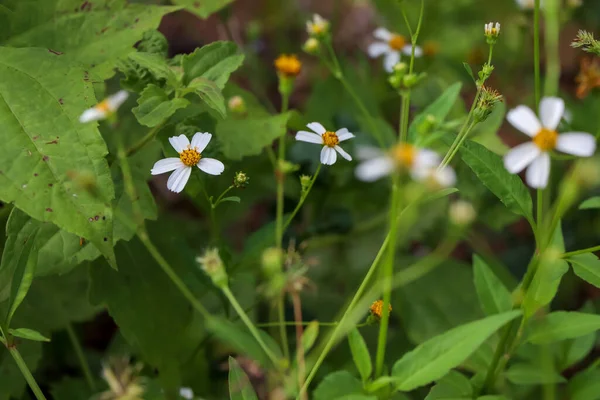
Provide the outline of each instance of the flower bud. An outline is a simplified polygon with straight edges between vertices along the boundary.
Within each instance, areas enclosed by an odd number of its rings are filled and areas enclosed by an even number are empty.
[[[482,69],[478,74],[479,78],[477,82],[477,86],[482,86],[485,82],[491,75],[494,69],[494,66],[490,64],[487,63],[483,65]]]
[[[417,127],[417,131],[420,136],[424,136],[428,134],[434,129],[437,124],[437,120],[434,115],[429,114],[426,117]]]
[[[241,96],[237,95],[232,97],[228,100],[228,109],[232,112],[236,114],[245,114],[247,110],[246,105],[244,100]]]
[[[270,247],[263,251],[262,256],[262,269],[266,276],[270,278],[279,274],[282,270],[283,254],[282,250],[274,247]]]
[[[310,185],[312,179],[311,176],[305,175],[301,175],[300,178],[301,189],[301,193],[304,194],[306,193]]]
[[[487,40],[487,43],[491,45],[495,44],[500,33],[500,27],[501,27],[500,23],[496,22],[497,23],[490,22],[490,23],[484,25],[484,33]]]
[[[249,178],[244,172],[240,171],[239,171],[235,173],[233,182],[233,186],[237,188],[245,188],[249,182]]]
[[[373,317],[378,321],[382,318],[383,310],[383,304],[384,304],[383,300],[375,300],[377,301],[373,302],[369,309],[370,312]],[[392,309],[392,308],[391,304],[388,304],[388,313],[391,313]]]
[[[228,276],[222,261],[219,255],[219,252],[217,248],[213,248],[211,249],[207,249],[202,257],[197,257],[196,262],[200,264],[200,268],[209,276],[215,285],[220,288],[226,287],[228,283]]]
[[[329,32],[329,21],[323,18],[318,14],[314,14],[313,19],[306,22],[306,29],[308,34],[312,37],[322,37],[326,36]]]
[[[449,210],[449,215],[450,221],[454,224],[458,226],[465,226],[471,224],[476,218],[477,214],[471,203],[463,200],[457,200],[450,205]]]
[[[314,55],[318,54],[320,49],[320,45],[319,41],[315,38],[313,37],[309,37],[311,38],[307,39],[303,46],[303,51],[309,54]]]

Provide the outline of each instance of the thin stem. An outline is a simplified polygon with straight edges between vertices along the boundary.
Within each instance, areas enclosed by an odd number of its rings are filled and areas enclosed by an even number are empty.
[[[91,372],[90,367],[84,354],[82,347],[76,334],[73,328],[72,324],[68,323],[65,328],[66,330],[77,357],[82,371],[84,375],[88,385],[92,392],[96,392],[96,386]]]
[[[545,96],[555,96],[558,94],[561,69],[559,51],[560,19],[560,9],[561,5],[558,0],[549,0],[544,3],[545,21],[545,32],[546,64],[546,73],[544,93]],[[535,0],[539,3],[541,0]]]
[[[496,372],[498,368],[498,364],[510,339],[512,328],[512,321],[504,330],[499,343],[495,350],[492,360],[488,368],[484,383],[483,388],[491,389],[495,383],[496,377]]]
[[[329,322],[309,321],[285,321],[284,324],[286,326],[295,326],[299,325],[306,326],[316,322],[320,326],[335,326],[339,325],[339,322]],[[254,324],[258,327],[267,327],[278,326],[281,324],[278,322],[268,322],[264,323],[260,323]],[[363,327],[369,325],[366,323],[358,324],[357,327]]]
[[[535,0],[534,3],[534,69],[535,91],[535,109],[538,110],[541,97],[541,90],[540,67],[540,0]]]
[[[154,139],[156,135],[164,125],[167,121],[165,120],[153,128],[143,137],[139,141],[126,151],[126,156],[130,156],[134,154],[143,148],[147,144]]]
[[[322,164],[319,164],[316,171],[311,180],[306,190],[302,195],[298,203],[295,208],[286,221],[283,228],[285,231],[289,225],[300,209],[304,203],[313,186],[313,185],[317,178],[321,170]]]
[[[279,324],[280,329],[279,330],[280,339],[282,344],[284,357],[287,361],[289,358],[289,351],[287,333],[285,328],[285,324]],[[281,294],[280,298],[277,302],[277,313],[279,321],[285,321],[285,301],[284,294]]]
[[[276,367],[279,367],[279,361],[272,351],[267,347],[259,333],[257,329],[254,325],[238,302],[233,294],[227,286],[221,288],[223,292],[230,302],[234,309],[251,333],[255,339],[259,344],[265,353]]]
[[[303,327],[301,323],[296,324],[296,353],[298,369],[298,387],[302,387],[304,383],[304,379],[306,371],[304,348],[302,341],[303,333]],[[294,290],[291,294],[294,311],[294,317],[296,322],[302,322],[302,314],[301,299],[299,293]],[[305,392],[301,400],[308,400],[308,396]]]
[[[539,238],[541,238],[543,227],[542,218],[543,220],[543,193],[544,193],[543,189],[538,188],[536,191],[536,204],[537,202],[536,211],[536,220],[538,233],[536,236]]]
[[[214,208],[216,208],[220,203],[222,199],[228,192],[234,188],[234,187],[235,186],[231,185],[226,189],[224,190],[214,203],[215,204],[211,206]]]
[[[438,168],[438,169],[442,169],[448,165],[454,157],[459,150],[462,145],[467,138],[472,129],[474,128],[478,121],[473,120],[468,126],[465,131],[461,131],[457,137],[457,140],[455,140],[456,145],[451,148],[446,155],[446,156]]]
[[[25,362],[15,346],[9,346],[8,349],[10,353],[34,394],[37,400],[47,400],[34,378]]]
[[[565,252],[562,256],[562,258],[566,258],[582,254],[590,253],[598,251],[600,251],[600,245],[592,247],[591,247],[578,250],[569,252]]]

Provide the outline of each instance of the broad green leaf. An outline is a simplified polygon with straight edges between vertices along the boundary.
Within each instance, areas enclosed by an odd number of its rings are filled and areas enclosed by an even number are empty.
[[[597,256],[591,253],[582,254],[569,257],[567,261],[571,263],[574,273],[579,277],[589,283],[599,288],[600,288],[600,261]]]
[[[467,164],[485,186],[493,193],[512,211],[527,218],[529,221],[533,221],[532,210],[532,202],[530,194],[518,175],[512,175],[505,168],[501,157],[485,148],[481,145],[466,139],[460,150],[463,161]]]
[[[596,331],[600,329],[600,315],[577,312],[555,311],[545,316],[534,324],[528,336],[528,341],[537,344],[545,344],[580,337]]]
[[[240,53],[235,43],[231,42],[218,41],[202,47],[189,54],[182,57],[182,66],[184,70],[183,83],[187,85],[197,78],[203,78],[208,80],[214,82],[219,89],[223,89],[231,73],[240,67],[244,59],[244,55]]]
[[[534,365],[523,363],[517,363],[510,366],[504,374],[509,381],[518,385],[535,385],[551,383],[559,383],[566,382],[566,379],[556,373],[547,373],[538,365]]]
[[[95,124],[82,124],[77,120],[83,111],[96,102],[91,82],[85,79],[84,71],[71,65],[62,57],[41,49],[26,49],[0,48],[0,120],[3,126],[0,135],[4,144],[0,148],[0,201],[14,202],[15,206],[40,221],[49,221],[68,231],[91,241],[114,266],[111,201],[114,197],[114,190],[108,164],[104,157],[107,153],[106,146]],[[78,183],[84,175],[92,184],[94,190],[88,190]]]
[[[250,382],[247,376],[238,363],[233,357],[229,357],[229,392],[230,400],[253,400],[258,399]]]
[[[348,340],[352,356],[354,363],[362,378],[363,382],[365,382],[370,378],[372,371],[372,364],[368,348],[360,332],[356,328],[348,334]]]
[[[475,286],[482,308],[486,315],[498,314],[512,310],[512,303],[511,294],[501,281],[496,276],[487,265],[483,259],[474,254],[473,258],[474,278]]]
[[[247,156],[257,155],[261,153],[264,147],[269,146],[277,138],[286,133],[286,125],[289,117],[288,113],[268,117],[253,119],[249,118],[244,120],[228,119],[218,122],[216,129],[216,137],[221,145],[221,149],[226,158],[233,160],[239,160]]]
[[[162,89],[155,85],[151,84],[146,87],[137,100],[138,106],[131,110],[141,124],[150,127],[154,127],[165,121],[179,109],[187,107],[190,103],[186,100],[182,98],[176,98],[170,99],[166,92]]]
[[[558,360],[557,365],[557,370],[562,371],[576,364],[582,360],[594,349],[596,341],[597,334],[595,331],[588,334],[569,340],[562,341],[556,344],[556,351]],[[591,303],[587,302],[580,310],[580,312],[590,313],[594,313],[595,310]]]
[[[302,340],[302,345],[305,353],[308,353],[312,348],[318,336],[319,330],[319,321],[311,321],[305,329],[303,333]]]
[[[192,92],[199,96],[201,100],[207,104],[210,108],[219,113],[222,118],[226,117],[225,100],[221,91],[221,90],[216,83],[206,78],[198,77],[191,81],[187,88],[194,91]]]
[[[578,373],[578,374],[569,381],[568,387],[569,399],[572,400],[600,400],[600,370],[596,369],[589,369]]]
[[[415,117],[409,128],[409,141],[414,143],[417,139],[419,126],[430,116],[434,117],[437,124],[441,124],[449,113],[459,97],[462,84],[458,82],[449,87],[431,104]]]
[[[326,376],[319,384],[313,392],[313,400],[330,400],[349,395],[358,394],[362,393],[362,385],[360,381],[347,371],[336,371]]]
[[[26,382],[20,370],[17,366],[13,358],[5,347],[6,346],[0,345],[0,399],[5,400],[16,398],[21,398],[26,387]],[[42,357],[42,346],[40,342],[30,341],[19,342],[18,350],[30,370],[34,373]]]
[[[395,363],[391,374],[397,379],[397,388],[401,391],[409,391],[428,384],[444,376],[452,369],[458,366],[472,354],[480,345],[505,324],[521,315],[521,311],[513,311],[492,316],[457,327],[418,346]]]
[[[34,330],[26,328],[18,328],[16,329],[9,329],[9,334],[13,335],[13,336],[33,341],[48,342],[51,340],[40,333]]]
[[[468,399],[472,399],[473,395],[473,389],[469,380],[462,373],[455,371],[451,371],[437,382],[424,400],[431,400]]]
[[[600,196],[596,196],[588,199],[587,199],[580,204],[579,209],[595,209],[600,208]]]
[[[195,14],[204,19],[208,17],[212,14],[220,10],[228,5],[235,0],[205,0],[201,1],[195,0],[173,0],[173,3],[178,5],[185,6],[188,11]]]
[[[138,4],[131,4],[124,0],[96,0],[92,1],[70,0],[40,0],[35,2],[16,0],[8,0],[3,3],[10,11],[5,13],[5,22],[0,29],[0,40],[6,45],[17,47],[35,47],[46,48],[45,52],[57,53],[66,62],[72,64],[80,64],[102,79],[111,78],[116,60],[134,51],[133,45],[140,40],[146,31],[157,28],[163,15],[175,11],[181,7],[163,7]]]

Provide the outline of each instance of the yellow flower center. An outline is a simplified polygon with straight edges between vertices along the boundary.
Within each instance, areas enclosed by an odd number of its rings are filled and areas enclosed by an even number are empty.
[[[312,23],[310,28],[312,33],[316,35],[323,33],[325,30],[325,25],[322,23]]]
[[[183,164],[187,166],[192,166],[197,165],[201,158],[201,154],[194,148],[187,148],[180,153],[179,157]]]
[[[279,73],[289,77],[293,77],[297,76],[300,72],[302,65],[298,58],[294,55],[285,55],[285,54],[278,57],[275,61],[275,66]]]
[[[396,34],[393,34],[388,43],[391,49],[398,51],[405,47],[406,43],[406,40],[404,36]]]
[[[414,146],[407,144],[400,144],[395,147],[392,151],[392,156],[393,158],[399,166],[404,167],[410,168],[414,163],[416,156],[416,150]]]
[[[335,132],[327,131],[322,136],[323,144],[329,147],[334,147],[339,143],[339,139],[336,133]]]
[[[111,108],[108,99],[106,99],[101,102],[97,104],[95,108],[100,111],[106,113],[110,112],[111,110]]]
[[[383,305],[383,301],[381,300],[376,300],[370,307],[370,312],[378,318],[381,318],[382,316]],[[392,307],[391,304],[388,304],[388,308],[390,313],[392,311]]]
[[[543,128],[534,136],[533,140],[534,144],[542,151],[548,151],[554,149],[556,145],[558,134],[556,131],[551,130]]]

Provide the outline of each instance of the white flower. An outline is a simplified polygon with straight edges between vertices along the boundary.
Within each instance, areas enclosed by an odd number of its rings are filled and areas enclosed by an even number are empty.
[[[519,106],[507,113],[507,119],[514,127],[532,138],[532,141],[517,146],[504,156],[504,166],[510,173],[517,174],[527,167],[526,182],[533,188],[546,188],[550,171],[550,159],[549,152],[555,149],[574,156],[588,157],[594,154],[596,147],[596,140],[592,134],[579,132],[567,132],[559,135],[556,131],[565,109],[564,100],[554,97],[544,97],[540,103],[540,120],[529,107]]]
[[[306,29],[308,34],[312,36],[318,36],[327,33],[329,26],[329,21],[323,18],[318,14],[314,14],[313,19],[306,22]]]
[[[486,36],[491,36],[496,37],[499,35],[501,26],[500,23],[496,22],[496,23],[491,22],[489,23],[484,25],[484,32]]]
[[[387,72],[391,73],[395,64],[399,62],[401,58],[401,52],[407,55],[411,55],[412,51],[412,47],[407,38],[401,35],[393,33],[384,28],[379,28],[374,31],[374,37],[380,40],[371,44],[368,48],[368,53],[371,58],[375,58],[384,55],[384,67]],[[415,46],[415,57],[422,57],[422,50],[419,46]]]
[[[162,174],[167,172],[174,171],[170,176],[167,183],[167,188],[172,191],[178,193],[183,190],[191,174],[192,167],[196,165],[200,169],[206,173],[212,175],[220,175],[224,170],[224,166],[222,162],[212,158],[206,158],[202,157],[201,152],[206,148],[212,137],[211,133],[203,133],[197,132],[193,137],[191,143],[185,135],[170,137],[169,141],[173,148],[179,153],[179,157],[170,157],[157,161],[151,171],[152,175]]]
[[[395,170],[400,169],[408,170],[411,176],[416,181],[425,182],[432,182],[438,186],[449,187],[453,185],[456,181],[456,176],[454,170],[448,166],[442,169],[438,169],[441,160],[437,153],[427,149],[420,149],[408,144],[399,144],[393,148],[390,152],[386,153],[377,148],[365,147],[358,149],[358,158],[364,160],[357,168],[355,172],[358,179],[363,181],[372,182],[390,174]]]
[[[181,397],[187,400],[193,400],[194,396],[194,394],[191,388],[183,387],[182,389],[181,387],[179,393],[180,397]]]
[[[116,112],[117,109],[125,102],[129,95],[127,91],[122,90],[108,97],[93,107],[84,111],[80,117],[79,122],[84,123],[104,119]]]
[[[320,160],[323,165],[332,165],[336,162],[337,158],[336,152],[340,154],[345,160],[351,161],[352,157],[337,144],[351,138],[356,137],[346,129],[348,128],[342,128],[335,132],[326,130],[323,125],[317,122],[313,122],[306,126],[314,132],[300,131],[295,135],[296,140],[311,143],[323,145],[323,148],[320,155]]]

